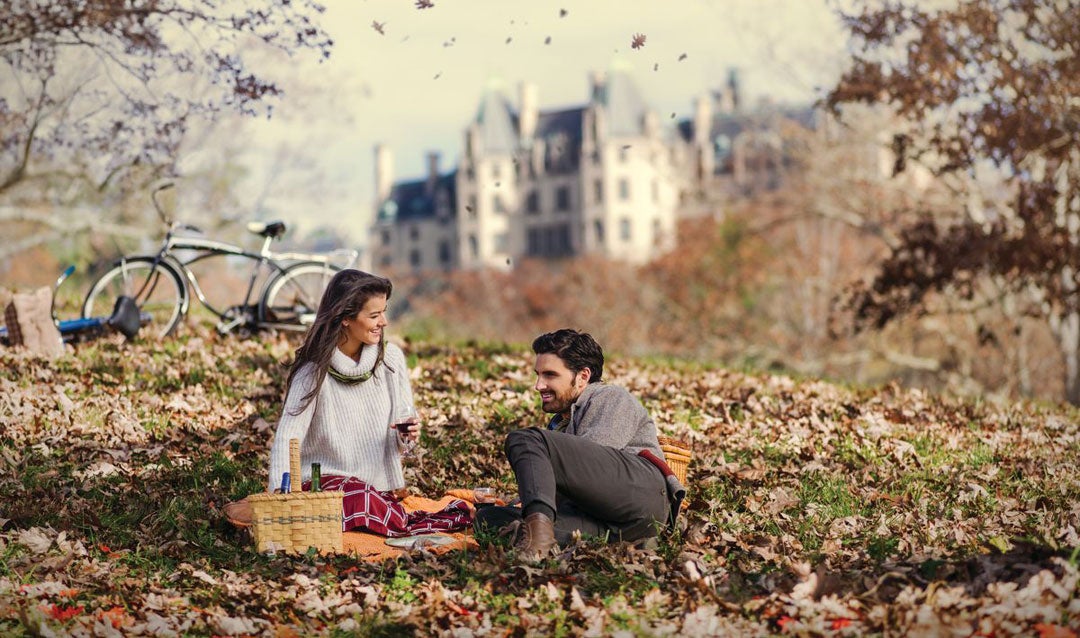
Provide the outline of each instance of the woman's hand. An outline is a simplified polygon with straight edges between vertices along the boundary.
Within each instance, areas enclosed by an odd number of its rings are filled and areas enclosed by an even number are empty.
[[[410,416],[390,426],[397,430],[399,438],[404,444],[415,444],[419,439],[421,425],[417,416]]]

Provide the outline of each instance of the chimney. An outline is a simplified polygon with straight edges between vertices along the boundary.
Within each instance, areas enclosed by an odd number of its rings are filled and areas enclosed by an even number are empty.
[[[521,142],[528,143],[534,137],[538,119],[537,100],[538,90],[535,84],[522,82],[519,88],[520,93],[519,116],[519,133]]]
[[[599,103],[605,103],[606,101],[604,95],[604,81],[602,72],[596,71],[592,71],[590,74],[590,100]]]
[[[393,155],[390,147],[378,143],[375,147],[375,181],[377,206],[381,206],[389,197],[393,184]]]
[[[733,111],[739,111],[741,99],[740,90],[740,75],[738,69],[734,68],[730,68],[728,78],[728,91],[730,104]]]
[[[425,186],[425,194],[431,197],[434,193],[435,187],[439,178],[439,167],[440,153],[436,151],[427,153],[427,161],[428,171]]]
[[[694,132],[694,143],[700,146],[707,144],[711,136],[712,121],[711,104],[711,100],[703,96],[700,96],[695,99],[694,104],[695,109],[693,122]]]

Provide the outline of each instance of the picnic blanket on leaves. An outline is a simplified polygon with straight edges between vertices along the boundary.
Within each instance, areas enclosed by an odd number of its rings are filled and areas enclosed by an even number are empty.
[[[430,547],[425,550],[439,555],[455,550],[480,548],[471,533],[471,522],[474,509],[474,499],[472,490],[448,490],[441,499],[433,499],[412,495],[392,504],[404,510],[406,520],[414,521],[406,527],[414,530],[409,535],[424,533],[418,530],[424,527],[438,527],[448,521],[457,520],[463,510],[467,517],[466,529],[459,531],[434,531],[454,538],[454,542]],[[376,534],[366,530],[353,528],[343,534],[343,550],[365,560],[376,561],[399,556],[410,551],[403,548],[393,547],[386,544],[387,538],[393,536]],[[400,517],[396,514],[389,520],[400,521]]]
[[[471,525],[473,516],[470,504],[458,498],[454,498],[435,511],[416,509],[409,510],[389,492],[380,491],[354,477],[328,476],[323,479],[323,490],[328,491],[341,491],[344,497],[343,530],[350,531],[360,528],[391,538],[430,533],[453,531],[464,529]]]

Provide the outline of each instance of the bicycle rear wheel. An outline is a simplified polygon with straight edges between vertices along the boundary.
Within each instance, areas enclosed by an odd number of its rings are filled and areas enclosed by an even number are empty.
[[[259,322],[268,326],[297,330],[304,330],[312,324],[324,291],[329,281],[340,268],[333,265],[316,262],[303,262],[292,265],[278,274],[268,283],[259,305]]]
[[[188,309],[189,298],[183,275],[169,262],[156,262],[152,256],[127,257],[118,262],[98,278],[91,287],[83,304],[82,317],[109,317],[117,298],[124,294],[134,299],[141,312],[150,316],[150,325],[146,327],[146,334],[155,339],[163,338],[173,332]]]

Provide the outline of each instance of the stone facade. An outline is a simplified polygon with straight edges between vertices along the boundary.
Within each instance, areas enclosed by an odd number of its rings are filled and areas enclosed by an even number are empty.
[[[687,183],[687,144],[659,126],[657,114],[650,109],[625,71],[592,76],[589,101],[583,106],[551,111],[539,110],[535,85],[522,85],[516,110],[499,91],[487,90],[464,135],[464,153],[457,167],[446,174],[439,170],[437,154],[429,156],[428,174],[423,180],[393,182],[391,152],[385,147],[376,147],[376,212],[369,249],[369,267],[379,271],[390,268],[412,271],[493,268],[509,268],[520,258],[559,258],[588,254],[640,264],[674,247],[677,210]]]

